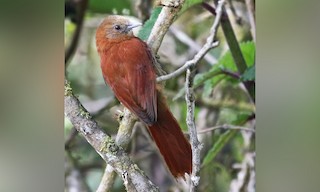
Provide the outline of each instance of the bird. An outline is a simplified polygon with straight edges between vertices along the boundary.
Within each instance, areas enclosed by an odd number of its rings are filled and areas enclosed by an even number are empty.
[[[116,15],[109,15],[101,22],[96,31],[96,45],[98,53],[100,57],[100,64],[104,81],[111,89],[118,100],[144,123],[148,129],[150,134],[155,142],[171,174],[176,178],[181,177],[185,179],[185,174],[191,174],[192,168],[192,152],[190,143],[184,135],[176,119],[170,111],[165,98],[162,92],[162,87],[156,82],[157,74],[155,67],[155,60],[152,52],[150,48],[145,42],[134,35],[132,29],[141,25],[132,22],[124,16]]]

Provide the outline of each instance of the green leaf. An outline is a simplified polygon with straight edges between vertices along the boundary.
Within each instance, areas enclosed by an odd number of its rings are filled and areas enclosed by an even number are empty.
[[[147,40],[156,21],[162,9],[162,7],[157,7],[155,8],[154,8],[150,17],[145,23],[142,29],[139,31],[138,36],[141,39],[145,41]]]
[[[131,10],[131,1],[129,0],[120,0],[122,1],[116,0],[90,0],[88,5],[88,9],[93,12],[98,13],[111,13],[115,10],[119,12],[117,13],[121,13],[122,10],[125,9]]]
[[[248,67],[253,66],[255,62],[255,46],[254,42],[250,41],[242,43],[240,43],[240,47],[245,60]]]
[[[230,50],[228,50],[219,60],[217,64],[213,65],[210,71],[196,75],[194,81],[194,88],[196,88],[204,84],[205,84],[204,96],[210,94],[216,85],[223,80],[225,80],[232,83],[238,83],[239,81],[235,81],[235,79],[230,77],[231,76],[225,75],[221,76],[223,70],[227,70],[233,72],[237,72],[237,68],[235,64],[232,56]],[[254,42],[250,41],[247,42],[241,43],[240,44],[240,48],[243,54],[245,60],[249,68],[254,65],[255,53],[255,46]],[[178,93],[173,99],[174,100],[178,99],[179,98],[184,95],[185,91],[185,88],[182,88]]]
[[[241,81],[254,81],[255,79],[255,65],[252,66],[246,69],[246,71],[242,74],[241,79]]]
[[[203,84],[205,85],[204,96],[206,96],[211,93],[213,89],[217,84],[223,80],[225,80],[232,83],[238,83],[238,80],[235,81],[235,79],[230,77],[231,76],[225,75],[221,76],[223,70],[227,70],[233,72],[237,72],[237,69],[232,56],[230,50],[229,50],[221,57],[216,65],[213,65],[210,71],[201,74],[197,74],[195,78],[194,85],[195,89]],[[253,42],[246,42],[240,44],[240,48],[243,54],[247,64],[249,66],[248,70],[252,65],[253,67],[254,62],[255,46]],[[247,77],[250,77],[254,79],[254,73],[252,75],[252,70],[251,70]],[[254,72],[254,68],[253,71]]]
[[[186,0],[183,5],[179,13],[177,14],[180,15],[183,13],[188,9],[193,6],[197,4],[199,4],[205,1],[203,0]]]
[[[221,69],[216,65],[214,65],[210,71],[206,73],[201,74],[197,74],[194,79],[194,84],[193,88],[196,88],[200,86],[209,79],[213,77],[214,76],[219,76],[220,74],[220,78],[216,79],[209,83],[211,83],[209,87],[208,86],[205,92],[208,93],[211,85],[217,83],[222,79],[223,79],[223,76],[221,76]],[[179,98],[183,96],[185,92],[185,88],[181,88],[183,89],[180,89],[178,93],[177,93],[173,99],[173,101],[174,101]],[[209,85],[204,85],[207,86]]]
[[[194,88],[196,88],[203,84],[206,81],[221,74],[222,70],[221,69],[218,65],[214,65],[209,72],[204,73],[200,74],[197,74],[194,79]]]
[[[248,67],[252,66],[254,64],[255,54],[255,46],[254,42],[250,41],[242,43],[240,43],[240,48],[244,57],[245,60]],[[220,60],[219,58],[218,65],[228,70],[236,72],[237,70],[235,63],[231,54],[230,50],[228,50],[221,58]]]
[[[194,88],[196,88],[203,84],[204,82],[204,90],[203,95],[208,96],[212,91],[214,86],[220,82],[224,77],[224,75],[221,75],[221,68],[220,68],[217,66],[213,66],[211,70],[209,72],[202,74],[198,74],[195,76],[194,83]]]
[[[205,157],[203,161],[202,166],[204,166],[211,162],[221,150],[227,143],[235,134],[238,131],[236,130],[229,130],[219,137],[218,141],[214,143],[213,147],[211,148]]]
[[[213,147],[209,150],[205,157],[203,161],[202,166],[206,166],[209,163],[213,161],[213,160],[216,156],[221,150],[229,141],[238,131],[239,130],[228,130],[218,138],[218,140],[214,143]],[[235,117],[229,117],[230,121],[228,122],[233,125],[242,125],[246,122],[248,118],[251,113],[247,112],[240,112],[242,113],[238,113]],[[228,115],[232,115],[233,114],[229,112]]]
[[[242,125],[247,121],[248,117],[253,113],[251,112],[243,111],[238,114],[236,119],[231,122],[231,124],[240,125]]]
[[[218,76],[217,76],[207,81],[205,81],[204,86],[203,96],[208,97],[212,92],[214,87],[228,76],[224,75],[220,75]]]

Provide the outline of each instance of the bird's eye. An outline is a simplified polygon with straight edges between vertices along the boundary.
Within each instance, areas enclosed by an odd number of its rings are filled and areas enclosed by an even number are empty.
[[[115,24],[114,29],[119,30],[122,28],[118,25],[116,25]]]

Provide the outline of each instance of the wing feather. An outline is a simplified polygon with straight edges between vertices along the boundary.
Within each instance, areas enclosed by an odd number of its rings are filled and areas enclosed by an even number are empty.
[[[157,101],[156,78],[156,74],[152,64],[153,60],[146,44],[138,38],[132,38],[132,39],[124,41],[115,46],[107,52],[112,53],[117,52],[117,54],[110,54],[106,53],[105,57],[106,67],[102,67],[105,80],[111,87],[119,101],[135,114],[148,125],[152,125],[157,119]]]

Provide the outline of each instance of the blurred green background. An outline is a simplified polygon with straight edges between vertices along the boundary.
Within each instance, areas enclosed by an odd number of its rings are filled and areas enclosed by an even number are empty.
[[[255,58],[255,46],[250,29],[248,12],[244,1],[232,1],[227,6],[230,19],[249,70],[241,76],[238,72],[227,44],[222,29],[218,29],[217,40],[221,41],[218,47],[210,51],[198,65],[195,78],[196,104],[196,124],[199,131],[215,126],[222,125],[245,126],[254,130],[255,126],[254,118],[247,119],[255,113],[255,105],[242,83],[248,81],[254,82],[255,78],[254,62]],[[143,4],[139,1],[90,1],[84,16],[82,32],[78,42],[78,47],[68,63],[67,63],[66,76],[70,82],[74,92],[85,107],[105,130],[115,138],[117,131],[118,123],[115,118],[117,111],[124,109],[116,100],[111,90],[105,84],[101,74],[100,62],[95,45],[95,30],[104,17],[109,14],[121,14],[146,23],[143,27],[134,31],[141,39],[147,39],[157,15],[161,11],[161,7],[154,8],[152,0],[147,4]],[[242,186],[247,190],[255,183],[254,170],[255,146],[253,132],[231,131],[220,129],[215,131],[207,131],[199,135],[199,139],[204,145],[201,156],[202,167],[199,191],[236,191]],[[215,17],[200,5],[202,1],[189,0],[164,38],[158,53],[160,63],[167,72],[172,72],[196,54],[205,42]],[[66,162],[71,164],[66,170],[66,191],[70,190],[69,180],[73,177],[72,170],[78,170],[87,188],[96,191],[104,171],[105,163],[81,136],[74,136],[73,125],[66,120],[65,126],[66,150]],[[155,184],[159,186],[161,191],[185,191],[184,186],[175,182],[170,176],[154,145],[148,140],[150,136],[140,122],[135,126],[130,144],[127,150],[131,157],[141,168]],[[184,88],[185,74],[178,77],[168,80],[163,90],[169,104],[182,129],[187,133],[186,114],[186,105],[184,99]],[[71,43],[77,27],[77,18],[68,12],[65,21],[65,44],[67,48]],[[125,191],[122,182],[118,177],[112,191]],[[244,173],[248,179],[243,179],[238,176]],[[234,74],[237,78],[228,75],[225,71]],[[247,187],[246,181],[251,186]],[[232,13],[232,8],[236,11]]]
[[[64,50],[67,39],[68,22],[64,21],[64,1],[1,1],[0,12],[0,86],[1,90],[0,103],[1,108],[0,117],[0,191],[63,191],[65,187],[65,164],[64,135],[68,133],[68,122],[64,122],[63,108]],[[320,4],[316,1],[284,1],[267,0],[256,2],[257,43],[256,48],[256,100],[257,106],[256,123],[256,191],[318,191],[318,176],[320,171],[319,133],[319,82],[319,39],[320,29],[318,24]],[[230,173],[229,159],[241,161],[238,150],[233,152],[227,147],[218,154],[233,154],[229,157],[224,156],[215,158],[213,168],[205,170],[214,170],[212,179],[222,187],[215,191],[225,191],[232,178],[236,173]],[[101,82],[93,81],[99,87],[92,87],[106,93],[94,94],[94,97],[86,97],[79,94],[85,86],[83,85],[90,76],[75,76],[73,86],[77,86],[79,97],[84,100],[97,99],[108,95],[108,89]],[[203,33],[202,41],[206,36],[205,30],[209,25],[211,19],[207,19],[209,24],[204,24],[204,30],[200,26],[186,30],[193,39],[197,39]],[[190,22],[201,18],[199,12],[204,11],[198,7],[192,7],[188,12],[186,20]],[[235,149],[241,148],[244,142],[240,133],[227,144]],[[88,146],[78,149],[78,154],[86,151],[87,160],[96,160],[95,156],[87,152],[93,149]],[[102,171],[93,170],[86,176],[98,181]],[[220,118],[225,115],[225,119],[230,120],[230,110],[225,109]],[[99,75],[97,70],[82,68],[84,72]],[[223,55],[222,50],[210,53],[219,58]],[[177,89],[175,84],[184,82],[167,82],[167,86]],[[171,103],[176,115],[184,109],[178,109]],[[186,48],[182,46],[177,53],[185,52]],[[86,18],[94,17],[94,13],[87,13]],[[88,182],[93,189],[98,183]],[[82,73],[74,69],[73,74]],[[199,67],[206,66],[206,60]],[[71,79],[71,72],[67,71],[68,75]],[[166,71],[173,71],[169,66]],[[104,126],[111,131],[111,126]],[[177,20],[184,18],[184,14]],[[81,144],[81,138],[77,138]],[[224,167],[218,164],[222,162]],[[205,23],[206,19],[200,21]]]

